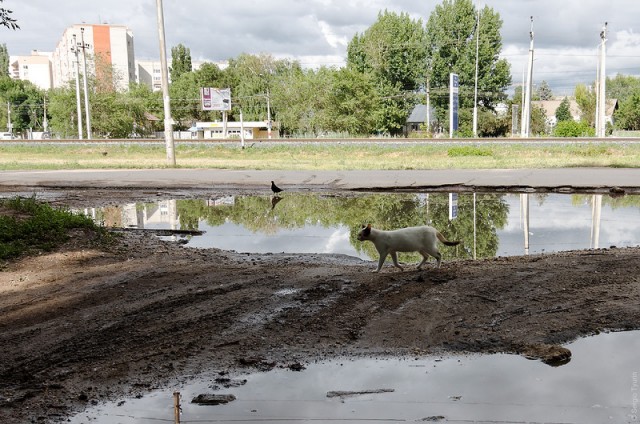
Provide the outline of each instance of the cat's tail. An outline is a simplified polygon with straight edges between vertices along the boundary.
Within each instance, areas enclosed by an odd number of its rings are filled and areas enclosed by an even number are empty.
[[[448,246],[455,246],[459,244],[461,242],[459,241],[448,241],[440,232],[436,232],[438,233],[436,234],[439,241]]]

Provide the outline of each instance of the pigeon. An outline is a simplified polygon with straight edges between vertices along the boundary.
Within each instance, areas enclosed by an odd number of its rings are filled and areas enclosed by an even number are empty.
[[[282,189],[281,189],[275,185],[274,181],[271,181],[271,189],[273,192],[274,193],[278,193],[282,191]]]

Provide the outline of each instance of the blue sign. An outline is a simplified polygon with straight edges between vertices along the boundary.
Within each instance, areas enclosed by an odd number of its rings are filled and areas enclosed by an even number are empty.
[[[458,119],[459,101],[458,97],[459,87],[459,78],[457,74],[450,73],[450,138],[454,137],[453,136],[453,132],[458,130]]]

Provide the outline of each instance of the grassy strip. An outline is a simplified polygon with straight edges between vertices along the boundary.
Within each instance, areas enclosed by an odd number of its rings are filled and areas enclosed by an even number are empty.
[[[257,143],[247,143],[247,148],[242,149],[238,146],[177,144],[176,149],[176,161],[179,168],[243,169],[272,170],[276,169],[313,170],[387,169],[392,170],[415,169],[494,169],[517,168],[596,167],[640,167],[640,144],[582,143],[558,145],[504,144],[463,145],[441,144],[411,144],[401,145],[357,144],[261,145]],[[0,145],[0,170],[29,170],[147,168],[165,168],[167,163],[165,145]]]
[[[68,229],[81,228],[93,229],[102,234],[102,228],[98,226],[88,217],[63,210],[53,208],[47,204],[37,202],[34,198],[23,198],[18,197],[11,199],[0,199],[0,261],[37,251],[49,251],[68,240]]]

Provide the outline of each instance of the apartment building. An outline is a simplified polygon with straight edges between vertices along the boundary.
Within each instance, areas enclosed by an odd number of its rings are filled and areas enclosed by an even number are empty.
[[[52,74],[51,52],[40,52],[34,49],[29,56],[11,56],[9,72],[11,77],[15,79],[28,80],[38,87],[45,90],[51,89],[53,85]]]
[[[82,75],[84,71],[84,61],[86,57],[87,74],[99,77],[110,66],[113,70],[113,84],[119,90],[126,90],[130,82],[136,81],[136,73],[133,38],[132,32],[127,27],[120,25],[98,24],[76,24],[66,29],[56,47],[52,57],[53,73],[53,87],[62,87],[75,78],[77,68]]]

